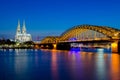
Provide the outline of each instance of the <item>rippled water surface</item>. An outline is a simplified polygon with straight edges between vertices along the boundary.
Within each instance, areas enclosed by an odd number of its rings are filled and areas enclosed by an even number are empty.
[[[104,50],[100,49],[97,50],[97,52],[88,52],[72,51],[68,51],[50,50],[36,50],[28,49],[30,50],[25,49],[21,49],[11,50],[13,49],[5,50],[1,49],[0,52],[0,80],[120,80],[120,54],[114,53],[104,53]]]

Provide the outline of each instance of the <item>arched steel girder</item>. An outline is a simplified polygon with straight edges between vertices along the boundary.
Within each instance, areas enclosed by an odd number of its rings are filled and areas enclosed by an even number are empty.
[[[60,42],[62,40],[63,41],[67,39],[68,41],[68,39],[76,36],[82,33],[83,32],[87,31],[87,29],[74,29],[72,30],[67,32],[64,36],[60,37]]]
[[[83,32],[85,31],[83,30],[92,30],[103,34],[112,39],[115,38],[120,39],[120,35],[118,34],[120,34],[120,30],[113,28],[105,26],[101,26],[89,25],[77,25],[79,26],[75,26],[71,28],[66,31],[60,36],[60,40],[63,40],[68,37],[73,36],[77,33],[79,33],[79,34]]]
[[[57,36],[49,36],[45,37],[42,41],[41,39],[41,44],[44,43],[56,43],[57,42],[59,37]]]

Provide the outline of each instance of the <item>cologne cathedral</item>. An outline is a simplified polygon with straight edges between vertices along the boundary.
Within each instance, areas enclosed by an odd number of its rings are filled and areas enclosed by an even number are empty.
[[[18,21],[17,32],[16,30],[15,41],[17,42],[21,42],[32,41],[31,34],[27,34],[26,29],[25,22],[24,20],[22,30],[21,32],[20,25],[20,21]]]

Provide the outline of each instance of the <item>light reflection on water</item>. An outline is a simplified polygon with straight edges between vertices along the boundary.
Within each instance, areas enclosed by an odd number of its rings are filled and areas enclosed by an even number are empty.
[[[51,67],[52,73],[51,73],[53,77],[52,79],[58,80],[59,76],[58,78],[58,71],[57,58],[57,51],[53,49],[52,51],[51,49],[52,53],[52,57],[51,55],[52,60],[51,63]]]
[[[15,49],[5,50],[1,49],[0,52],[0,80],[40,80],[120,80],[119,73],[120,75],[120,55],[116,53],[107,53],[102,49],[98,49],[97,52],[89,52],[73,51],[69,51],[51,50],[46,50],[22,49]]]
[[[106,70],[104,69],[106,69],[105,65],[106,65],[104,56],[104,52],[103,51],[105,50],[101,49],[98,49],[97,55],[96,58],[96,64],[95,62],[96,68],[96,78],[102,80],[107,80],[105,76],[106,76]]]

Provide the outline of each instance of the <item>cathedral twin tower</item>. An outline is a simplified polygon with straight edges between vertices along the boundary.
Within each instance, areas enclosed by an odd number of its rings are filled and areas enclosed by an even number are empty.
[[[25,24],[25,20],[23,23],[22,32],[20,26],[20,21],[18,21],[18,24],[16,33],[15,37],[15,41],[20,42],[32,41],[31,35],[29,34],[27,34]]]

